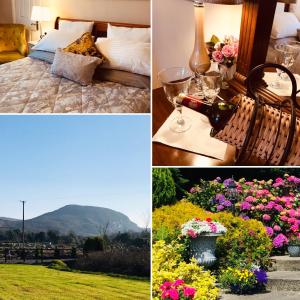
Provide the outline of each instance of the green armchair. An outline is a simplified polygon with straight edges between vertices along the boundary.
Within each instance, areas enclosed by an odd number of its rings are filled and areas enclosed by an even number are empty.
[[[0,24],[0,64],[9,62],[26,57],[28,53],[28,46],[26,36],[26,29],[24,25],[20,24]]]

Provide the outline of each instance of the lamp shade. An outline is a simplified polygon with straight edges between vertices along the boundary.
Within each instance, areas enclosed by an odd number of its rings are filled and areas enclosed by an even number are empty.
[[[33,21],[49,21],[51,20],[51,16],[50,9],[48,7],[38,6],[33,6],[32,10],[31,19]]]

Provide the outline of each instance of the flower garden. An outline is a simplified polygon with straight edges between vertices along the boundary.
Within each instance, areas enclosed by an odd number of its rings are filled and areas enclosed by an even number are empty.
[[[234,294],[251,294],[264,291],[268,280],[267,273],[272,264],[270,259],[271,255],[287,255],[288,245],[300,245],[300,178],[286,174],[273,180],[254,180],[248,181],[243,178],[238,180],[217,178],[211,181],[202,180],[184,193],[184,199],[177,201],[168,195],[174,188],[168,177],[169,169],[159,169],[152,171],[160,174],[153,174],[153,195],[154,199],[153,226],[153,254],[152,281],[153,299],[218,299],[221,294],[221,289]],[[200,249],[195,241],[201,237],[200,244],[205,242],[204,238],[215,237],[215,249],[208,251]],[[163,198],[159,199],[159,186],[161,186]],[[206,260],[206,256],[212,259],[213,264]],[[234,193],[231,191],[234,185]]]

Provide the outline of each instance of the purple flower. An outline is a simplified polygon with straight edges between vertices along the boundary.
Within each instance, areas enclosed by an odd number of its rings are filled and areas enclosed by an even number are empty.
[[[218,205],[217,208],[218,211],[220,211],[224,209],[224,206],[222,205]]]
[[[223,203],[223,204],[225,207],[229,207],[233,205],[232,204],[231,201],[227,200],[226,199]]]
[[[274,230],[270,227],[265,227],[266,229],[267,234],[271,237],[274,233]]]
[[[264,270],[258,269],[257,270],[253,270],[255,271],[253,272],[256,277],[256,278],[258,282],[258,283],[263,284],[267,284],[268,278],[267,279],[267,274]]]
[[[231,184],[235,182],[232,178],[229,178],[225,180],[224,181],[223,183],[225,187],[227,187]]]
[[[215,181],[220,183],[222,180],[220,177],[217,177],[215,180]]]
[[[243,201],[240,205],[241,210],[249,210],[251,207],[251,203],[250,205],[247,201]]]
[[[280,248],[284,245],[288,243],[288,239],[287,238],[284,234],[281,233],[277,235],[273,240],[273,246],[276,248]]]
[[[244,220],[249,220],[250,219],[247,215],[243,215],[242,218]]]
[[[224,195],[222,194],[216,194],[215,199],[219,204],[223,205],[223,204],[226,199]]]

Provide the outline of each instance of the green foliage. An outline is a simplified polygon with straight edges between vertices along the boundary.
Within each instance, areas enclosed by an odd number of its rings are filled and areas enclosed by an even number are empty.
[[[162,206],[163,205],[171,204],[175,202],[176,190],[175,184],[172,175],[171,171],[168,169],[156,168],[152,170],[153,190],[153,208],[157,208]]]
[[[181,201],[171,206],[164,206],[158,209],[153,212],[153,239],[157,240],[162,237],[168,242],[177,238],[180,233],[181,225],[193,218],[197,217],[203,220],[209,217],[222,224],[227,228],[227,232],[224,236],[217,238],[217,255],[219,258],[219,266],[235,266],[241,263],[255,263],[263,267],[269,265],[269,258],[271,250],[271,242],[262,223],[255,220],[244,220],[239,217],[235,217],[230,213],[223,212],[221,213],[210,213],[191,203],[186,201]]]
[[[55,246],[54,254],[54,258],[59,258],[60,256],[60,250],[56,247]]]
[[[104,250],[104,243],[103,238],[99,237],[89,237],[85,242],[83,247],[83,251],[87,253],[87,252],[91,252],[102,251]]]
[[[175,184],[176,190],[176,199],[180,199],[184,198],[186,194],[186,190],[188,186],[189,180],[183,177],[181,173],[181,170],[177,168],[170,168],[169,170],[171,171],[173,179]]]
[[[48,268],[53,269],[64,271],[68,271],[71,269],[61,260],[53,260],[48,266]]]

